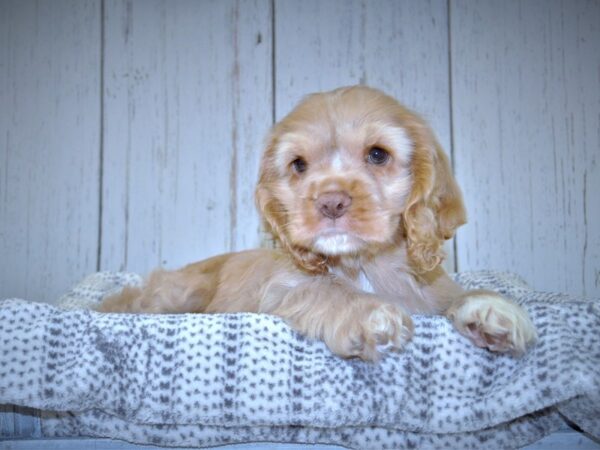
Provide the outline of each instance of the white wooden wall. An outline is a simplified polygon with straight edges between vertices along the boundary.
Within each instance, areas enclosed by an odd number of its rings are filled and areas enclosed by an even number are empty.
[[[363,82],[386,91],[426,116],[452,159],[470,211],[470,222],[458,234],[448,265],[463,270],[491,268],[516,271],[536,288],[600,297],[600,118],[600,2],[596,1],[348,0],[160,0],[0,0],[0,299],[12,296],[51,302],[85,274],[98,270],[128,270],[144,273],[157,266],[174,267],[221,252],[256,247],[263,241],[252,197],[263,137],[271,124],[282,117],[305,93]]]

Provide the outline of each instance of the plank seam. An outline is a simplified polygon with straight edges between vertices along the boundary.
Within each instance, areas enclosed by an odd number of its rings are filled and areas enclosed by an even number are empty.
[[[99,105],[100,112],[99,129],[99,160],[98,199],[98,225],[97,250],[96,271],[100,271],[101,267],[103,231],[103,206],[104,164],[104,84],[104,77],[105,37],[105,0],[101,0],[100,5],[100,44],[99,49],[100,53],[99,94],[100,98]]]
[[[449,152],[452,171],[456,178],[455,157],[455,147],[454,124],[454,119],[453,115],[454,107],[453,101],[452,52],[452,42],[451,19],[451,0],[447,0],[447,26],[448,58],[448,79],[449,111],[450,145]],[[453,268],[455,272],[459,272],[458,249],[457,241],[458,239],[457,234],[455,234],[452,242],[453,252]]]
[[[271,79],[272,99],[272,125],[274,125],[276,121],[277,116],[276,115],[276,94],[277,96],[276,85],[276,11],[275,0],[271,0],[271,68],[271,73],[272,81]]]

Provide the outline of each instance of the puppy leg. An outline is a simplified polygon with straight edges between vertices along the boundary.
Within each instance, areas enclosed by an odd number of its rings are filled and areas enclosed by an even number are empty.
[[[430,306],[430,311],[444,315],[449,318],[460,333],[467,337],[477,346],[498,352],[507,352],[516,355],[522,354],[528,346],[534,343],[537,336],[535,329],[525,310],[518,305],[494,292],[485,290],[466,291],[451,279],[442,268],[440,267],[419,277],[418,283],[419,289],[413,295],[423,297],[424,303]]]
[[[95,310],[102,312],[151,313],[169,313],[202,312],[213,296],[214,283],[210,274],[203,274],[191,276],[185,270],[169,271],[159,270],[152,273],[142,287],[126,287],[119,293],[105,299]]]
[[[460,298],[455,300],[446,312],[446,316],[451,320],[459,332],[468,338],[478,346],[497,352],[507,352],[517,356],[523,354],[528,346],[536,341],[537,336],[535,328],[524,309],[507,299],[494,292],[483,290],[466,291]]]
[[[290,289],[279,299],[270,299],[268,294],[261,307],[261,312],[271,313],[282,317],[296,329],[311,338],[323,340],[332,352],[342,357],[356,357],[371,361],[377,360],[384,351],[402,349],[412,336],[413,324],[409,315],[399,307],[384,302],[376,296],[356,290],[339,279],[325,276],[312,278]]]

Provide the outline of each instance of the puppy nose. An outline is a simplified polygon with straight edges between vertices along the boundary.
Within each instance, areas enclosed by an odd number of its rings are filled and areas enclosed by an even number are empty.
[[[316,208],[323,216],[332,219],[336,219],[343,216],[346,213],[352,202],[351,197],[346,192],[340,191],[330,192],[322,194],[316,199]]]

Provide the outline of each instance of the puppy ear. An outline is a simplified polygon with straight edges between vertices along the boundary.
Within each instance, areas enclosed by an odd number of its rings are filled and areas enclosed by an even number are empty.
[[[457,228],[466,222],[466,214],[461,192],[454,177],[447,157],[436,140],[433,134],[425,124],[420,124],[412,135],[415,143],[411,166],[411,170],[413,178],[411,191],[403,215],[403,223],[406,237],[409,258],[419,272],[426,272],[432,270],[442,262],[445,256],[442,246],[444,241],[453,237]]]
[[[277,183],[281,183],[275,163],[275,146],[277,141],[274,131],[269,138],[267,147],[262,158],[258,182],[255,192],[255,199],[257,207],[266,229],[288,254],[292,256],[293,260],[301,269],[314,274],[327,272],[326,259],[323,255],[316,254],[293,244],[290,240],[286,230],[286,225],[289,219],[286,207],[275,195]]]

